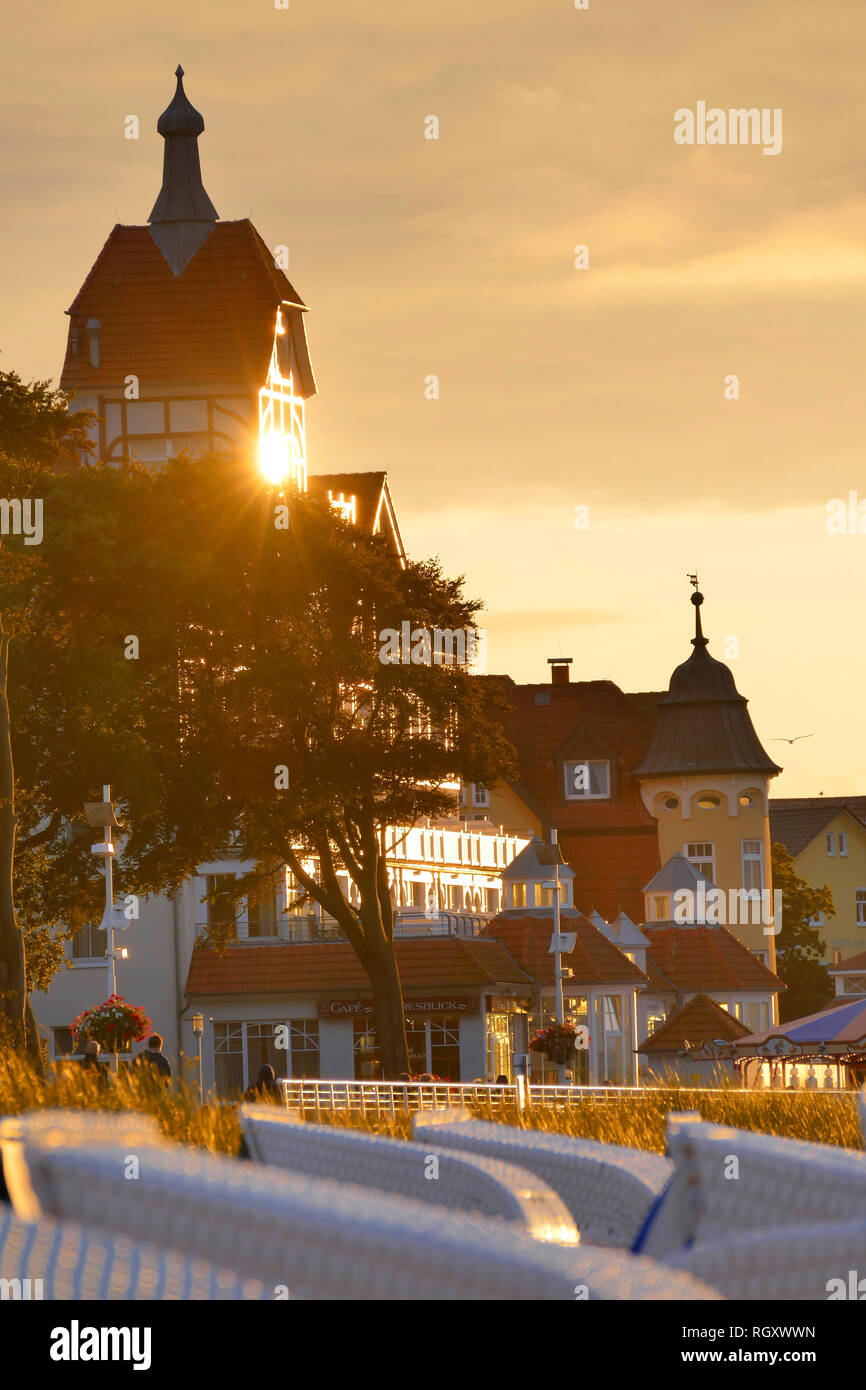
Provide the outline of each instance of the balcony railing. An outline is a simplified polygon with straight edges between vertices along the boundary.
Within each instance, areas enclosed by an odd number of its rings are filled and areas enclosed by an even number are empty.
[[[438,911],[430,915],[421,910],[411,909],[396,909],[395,913],[394,934],[396,938],[476,937],[482,935],[484,926],[494,917],[495,913],[477,913]],[[284,943],[343,942],[347,939],[336,920],[326,913],[304,913],[279,916],[272,936],[257,934],[247,937],[239,936],[239,941],[266,944]],[[198,923],[196,929],[198,937],[202,935],[208,924]]]

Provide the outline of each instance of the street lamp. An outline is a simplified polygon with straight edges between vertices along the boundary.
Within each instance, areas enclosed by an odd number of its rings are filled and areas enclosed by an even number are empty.
[[[557,1023],[562,1025],[564,1021],[563,977],[572,975],[571,970],[563,971],[561,957],[563,952],[572,953],[576,942],[576,933],[560,933],[560,901],[561,887],[559,875],[559,866],[566,864],[558,845],[558,831],[554,828],[550,831],[551,838],[550,845],[540,845],[537,850],[537,859],[543,867],[552,866],[554,870],[554,881],[548,886],[552,889],[554,929],[549,950],[555,955],[555,977],[556,989],[555,1002]],[[558,1084],[565,1084],[565,1063],[557,1063]]]
[[[112,838],[112,830],[120,828],[121,823],[117,820],[111,800],[111,785],[103,784],[103,801],[84,803],[84,813],[87,824],[94,828],[103,828],[104,839],[91,846],[91,852],[103,858],[104,866],[106,905],[102,925],[106,929],[109,997],[116,994],[116,979],[114,939],[113,860],[116,850]]]
[[[204,1017],[202,1013],[198,1013],[193,1015],[193,1031],[197,1041],[197,1054],[200,1100],[200,1105],[203,1106],[203,1082],[202,1059],[202,1039],[204,1028]]]

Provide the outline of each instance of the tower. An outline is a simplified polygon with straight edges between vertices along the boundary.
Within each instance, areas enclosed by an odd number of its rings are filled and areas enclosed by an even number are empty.
[[[680,853],[723,894],[723,906],[706,920],[724,925],[773,969],[775,965],[775,923],[770,923],[772,893],[768,796],[770,780],[781,771],[762,747],[747,710],[747,701],[737,690],[731,670],[710,655],[701,622],[702,594],[696,590],[690,598],[696,610],[692,654],[672,673],[668,693],[659,703],[655,734],[647,754],[635,770],[645,806],[657,822],[662,865]]]
[[[270,479],[307,490],[304,405],[316,389],[303,325],[307,309],[281,267],[288,262],[286,247],[270,249],[249,220],[221,221],[203,185],[198,142],[205,122],[187,98],[179,65],[174,96],[156,124],[164,144],[162,185],[146,225],[115,225],[69,310],[70,328],[60,386],[74,393],[76,407],[93,410],[99,419],[94,443],[99,457],[109,462],[131,457],[158,464],[183,450],[193,453],[258,450],[263,470]]]

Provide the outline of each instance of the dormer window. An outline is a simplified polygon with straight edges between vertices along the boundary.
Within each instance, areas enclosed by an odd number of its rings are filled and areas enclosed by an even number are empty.
[[[583,762],[569,761],[563,763],[565,800],[609,799],[610,794],[610,765],[608,760],[588,760]]]
[[[511,884],[511,904],[513,908],[525,908],[527,899],[527,886],[525,882]]]
[[[669,916],[668,907],[668,898],[666,894],[654,895],[652,899],[652,910],[653,920],[658,921],[667,920]]]

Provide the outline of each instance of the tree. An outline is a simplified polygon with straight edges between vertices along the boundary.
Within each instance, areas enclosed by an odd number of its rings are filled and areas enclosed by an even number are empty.
[[[821,913],[828,918],[836,914],[829,885],[816,889],[795,873],[793,858],[784,845],[775,842],[772,847],[772,873],[774,889],[782,891],[782,927],[776,939],[776,972],[788,988],[779,997],[780,1020],[785,1022],[816,1012],[832,997],[833,987],[822,961],[825,946],[820,930],[812,924]]]
[[[39,582],[30,593],[31,657],[38,668],[53,660],[52,691],[69,692],[73,667],[80,675],[83,709],[95,709],[94,671],[105,684],[125,738],[62,701],[53,737],[71,741],[74,757],[94,732],[88,756],[121,795],[130,831],[121,858],[128,892],[171,892],[204,861],[231,849],[257,866],[237,884],[237,895],[257,896],[288,865],[301,900],[314,899],[337,921],[370,979],[379,1047],[388,1076],[408,1070],[403,1003],[394,950],[394,920],[387,867],[388,840],[402,827],[454,810],[457,778],[490,784],[514,765],[495,710],[502,696],[458,658],[437,660],[432,641],[416,634],[474,634],[478,603],[463,596],[461,579],[446,579],[436,561],[402,564],[383,539],[366,535],[311,498],[270,493],[253,466],[238,459],[179,457],[157,473],[100,466],[53,482],[54,523],[41,548]],[[411,660],[388,661],[389,633],[402,633],[405,622],[414,635]],[[42,795],[58,805],[56,772],[43,767]],[[101,521],[85,566],[80,563],[81,540],[96,519]]]
[[[3,1031],[13,1042],[24,1043],[35,1059],[39,1056],[38,1033],[29,1007],[25,940],[16,913],[16,843],[20,822],[13,750],[13,722],[10,709],[10,649],[24,612],[23,601],[33,577],[32,543],[38,545],[42,522],[34,523],[42,504],[42,483],[50,475],[77,470],[90,448],[88,431],[91,417],[83,411],[70,415],[66,393],[54,391],[46,380],[25,384],[15,372],[0,374],[0,488],[3,498],[3,533],[0,537],[0,737],[0,1016],[4,1021]],[[51,824],[51,834],[30,822],[18,847],[19,855],[45,843],[59,828],[59,820]],[[45,921],[32,922],[48,953],[53,949]],[[24,798],[25,807],[42,819],[37,800]],[[29,511],[29,526],[22,525]]]

